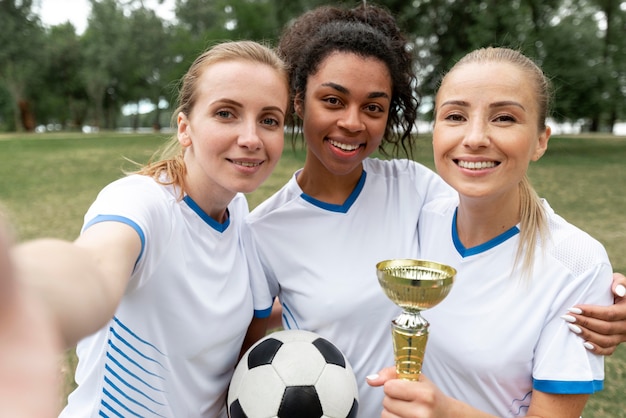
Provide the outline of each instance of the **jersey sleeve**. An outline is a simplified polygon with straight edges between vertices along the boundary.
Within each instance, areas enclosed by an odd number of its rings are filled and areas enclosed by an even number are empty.
[[[250,284],[253,298],[254,316],[258,318],[268,318],[271,312],[273,301],[272,293],[263,268],[256,245],[252,237],[252,234],[248,225],[244,224],[242,228],[242,238],[244,249],[248,263]]]
[[[457,192],[442,179],[437,173],[425,166],[414,161],[412,168],[415,187],[422,198],[423,205],[435,200],[443,199],[456,198],[458,197]]]
[[[584,348],[582,339],[568,329],[567,322],[560,317],[567,313],[567,309],[577,304],[584,304],[609,305],[613,300],[610,290],[612,278],[612,269],[607,259],[607,263],[599,263],[590,268],[573,278],[569,285],[559,292],[551,311],[551,316],[541,334],[536,350],[533,368],[533,388],[547,393],[564,394],[590,394],[603,389],[604,371],[604,357]],[[549,277],[550,272],[545,272],[545,278]]]
[[[130,287],[140,285],[137,278],[142,277],[149,277],[152,269],[157,268],[162,253],[166,248],[172,229],[172,206],[175,202],[175,196],[168,195],[152,178],[138,175],[134,175],[123,178],[108,185],[100,191],[97,197],[84,216],[83,230],[99,222],[120,222],[131,226],[138,234],[142,243],[142,248],[131,278]]]

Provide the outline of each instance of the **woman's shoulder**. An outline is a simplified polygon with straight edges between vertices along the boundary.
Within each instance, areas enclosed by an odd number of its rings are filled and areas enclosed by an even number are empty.
[[[301,195],[302,191],[297,182],[294,173],[287,183],[265,200],[252,209],[247,218],[248,223],[253,223],[275,212],[279,211],[287,206],[292,202],[298,199]]]
[[[110,183],[101,190],[100,195],[115,194],[129,195],[129,197],[134,197],[140,199],[145,199],[150,197],[161,198],[164,196],[175,196],[176,191],[175,191],[173,186],[159,183],[153,178],[149,176],[136,174],[131,174],[118,179]]]
[[[171,214],[172,207],[179,200],[173,187],[161,184],[151,177],[133,174],[111,182],[100,191],[87,213],[86,217],[95,216],[102,214],[123,216],[133,219],[137,217],[148,216],[153,217],[157,213],[165,215]]]
[[[413,160],[405,159],[390,159],[368,158],[364,160],[364,167],[367,172],[392,173],[402,173],[406,174],[413,173],[426,173],[436,175],[431,169],[420,163]]]
[[[396,184],[404,191],[413,190],[426,202],[443,197],[456,197],[457,193],[448,185],[444,182],[438,174],[426,166],[416,161],[405,159],[399,159],[383,160],[374,158],[364,159],[364,168],[368,176],[384,178],[383,182]]]
[[[567,264],[574,263],[578,265],[582,264],[593,264],[609,262],[608,256],[605,247],[595,238],[585,231],[565,219],[554,211],[544,199],[543,203],[547,220],[549,232],[549,237],[546,246],[549,252],[554,256]]]

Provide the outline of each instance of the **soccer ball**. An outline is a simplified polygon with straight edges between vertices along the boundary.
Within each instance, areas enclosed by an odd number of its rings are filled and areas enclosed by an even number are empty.
[[[349,363],[341,351],[327,340],[314,333],[301,330],[286,330],[273,333],[260,340],[246,352],[236,367],[228,392],[227,403],[229,418],[355,418],[358,410],[358,390],[354,373]]]

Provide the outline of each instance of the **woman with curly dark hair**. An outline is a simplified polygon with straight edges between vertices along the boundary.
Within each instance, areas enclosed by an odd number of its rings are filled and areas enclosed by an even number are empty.
[[[407,158],[384,160],[370,157],[376,151],[396,157],[411,155],[418,102],[415,91],[416,79],[408,41],[387,11],[372,4],[350,9],[324,6],[303,14],[282,35],[277,49],[289,66],[295,124],[306,140],[307,153],[304,165],[283,188],[251,212],[247,219],[261,262],[260,281],[267,279],[269,287],[265,304],[269,312],[274,297],[278,296],[282,305],[282,325],[287,329],[303,329],[316,332],[333,342],[346,354],[356,373],[360,396],[359,417],[381,416],[383,391],[367,385],[365,376],[393,361],[389,322],[398,312],[396,306],[380,291],[375,272],[375,263],[387,258],[416,257],[418,253],[417,222],[421,207],[433,198],[453,195],[453,191],[431,170]]]

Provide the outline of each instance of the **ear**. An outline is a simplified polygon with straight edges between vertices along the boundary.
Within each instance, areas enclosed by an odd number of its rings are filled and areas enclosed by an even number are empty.
[[[534,161],[538,161],[544,154],[547,149],[549,140],[551,135],[551,129],[548,125],[542,133],[539,136],[536,147],[535,152],[532,159]]]
[[[190,130],[189,122],[187,116],[183,112],[179,112],[177,119],[177,135],[179,143],[184,147],[189,147],[192,143],[191,138],[189,130]]]
[[[297,93],[295,97],[294,98],[294,109],[297,115],[300,119],[303,119],[304,109],[303,110],[304,104],[303,99],[301,93]]]

